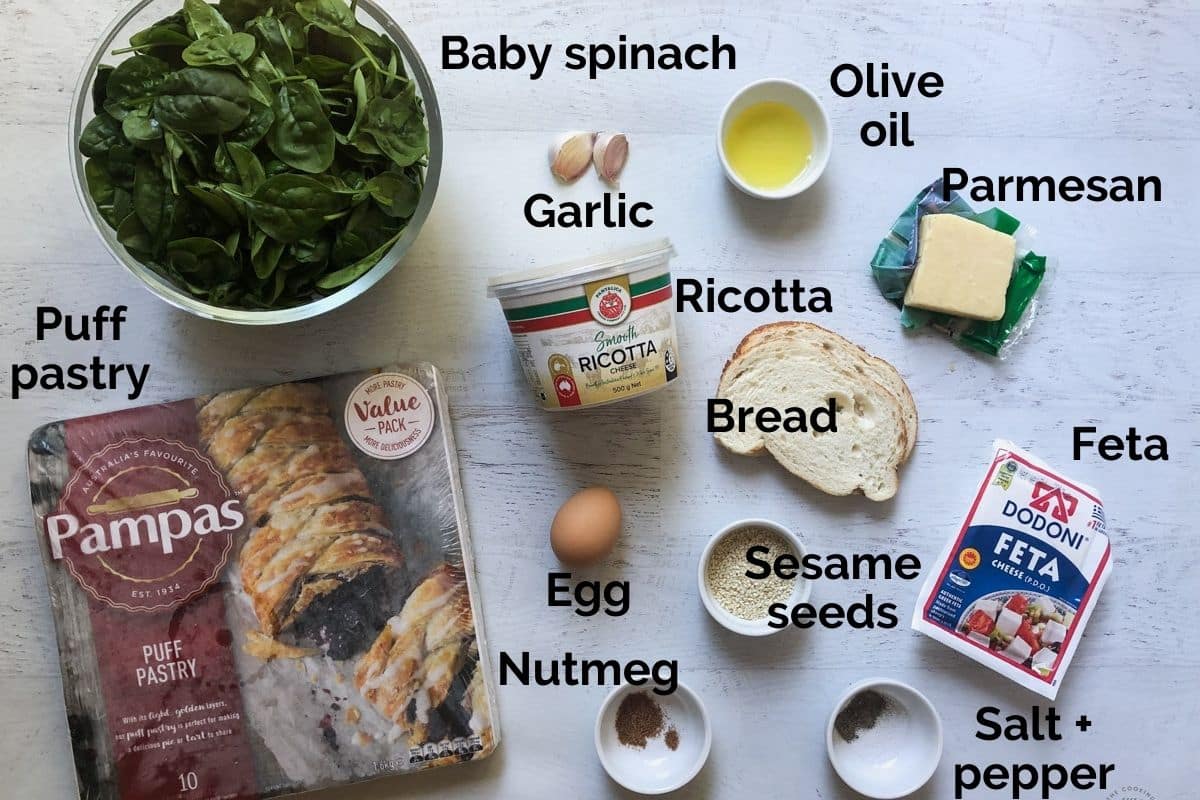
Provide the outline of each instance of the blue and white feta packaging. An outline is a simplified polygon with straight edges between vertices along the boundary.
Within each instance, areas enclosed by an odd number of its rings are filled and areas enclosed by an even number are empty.
[[[1047,698],[1054,699],[1113,564],[1103,505],[1096,490],[1063,477],[1034,456],[1008,441],[997,439],[991,463],[963,523],[925,579],[912,620],[912,627]]]

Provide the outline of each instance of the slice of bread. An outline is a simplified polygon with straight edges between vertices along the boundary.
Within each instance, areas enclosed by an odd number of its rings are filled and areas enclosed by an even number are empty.
[[[766,325],[751,331],[741,342],[722,372],[717,397],[730,399],[736,407],[802,408],[809,412],[834,398],[838,407],[836,432],[763,432],[756,428],[715,434],[720,444],[735,453],[754,456],[768,451],[787,469],[828,494],[845,495],[858,491],[873,500],[887,500],[897,492],[899,466],[907,459],[916,435],[917,415],[911,394],[895,368],[834,333],[811,323],[786,322]]]
[[[860,346],[831,331],[814,324],[797,322],[780,324],[799,326],[804,329],[804,336],[817,340],[826,350],[845,369],[850,369],[879,383],[895,396],[901,407],[907,439],[904,461],[909,457],[916,442],[918,430],[918,415],[914,400],[909,388],[900,374],[890,363],[869,353]]]

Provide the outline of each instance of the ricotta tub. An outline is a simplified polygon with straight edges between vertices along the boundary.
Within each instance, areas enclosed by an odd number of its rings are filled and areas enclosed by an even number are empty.
[[[669,241],[663,238],[650,244],[544,268],[506,274],[488,280],[488,296],[499,299],[524,373],[538,402],[546,410],[571,410],[606,404],[646,394],[666,386],[680,375],[669,262],[674,251]]]

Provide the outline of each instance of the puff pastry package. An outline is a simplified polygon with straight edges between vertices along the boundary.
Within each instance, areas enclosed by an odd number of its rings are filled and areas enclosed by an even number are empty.
[[[81,798],[88,800],[235,799],[279,796],[484,758],[498,745],[499,729],[457,463],[442,379],[433,365],[419,363],[237,391],[45,425],[30,438],[28,460],[37,536],[43,553],[58,637],[66,707]]]

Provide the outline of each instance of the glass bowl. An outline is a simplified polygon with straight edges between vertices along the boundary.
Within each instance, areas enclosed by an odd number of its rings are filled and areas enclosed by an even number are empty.
[[[415,47],[395,21],[373,0],[359,0],[356,7],[362,11],[360,22],[392,39],[398,47],[406,70],[423,102],[429,134],[429,148],[424,187],[416,209],[401,237],[372,269],[352,283],[330,295],[288,308],[260,310],[219,306],[201,300],[141,263],[120,244],[116,233],[101,216],[86,186],[84,175],[84,158],[77,148],[84,127],[94,116],[91,100],[91,88],[100,64],[105,63],[114,65],[127,56],[109,56],[110,51],[125,46],[130,35],[179,10],[183,0],[140,0],[107,28],[87,60],[74,90],[71,108],[69,147],[71,169],[77,197],[84,208],[91,224],[115,259],[134,275],[152,292],[172,305],[201,317],[241,325],[274,325],[310,318],[334,309],[361,295],[387,275],[405,255],[415,240],[431,209],[437,190],[443,155],[441,116],[430,77]]]

